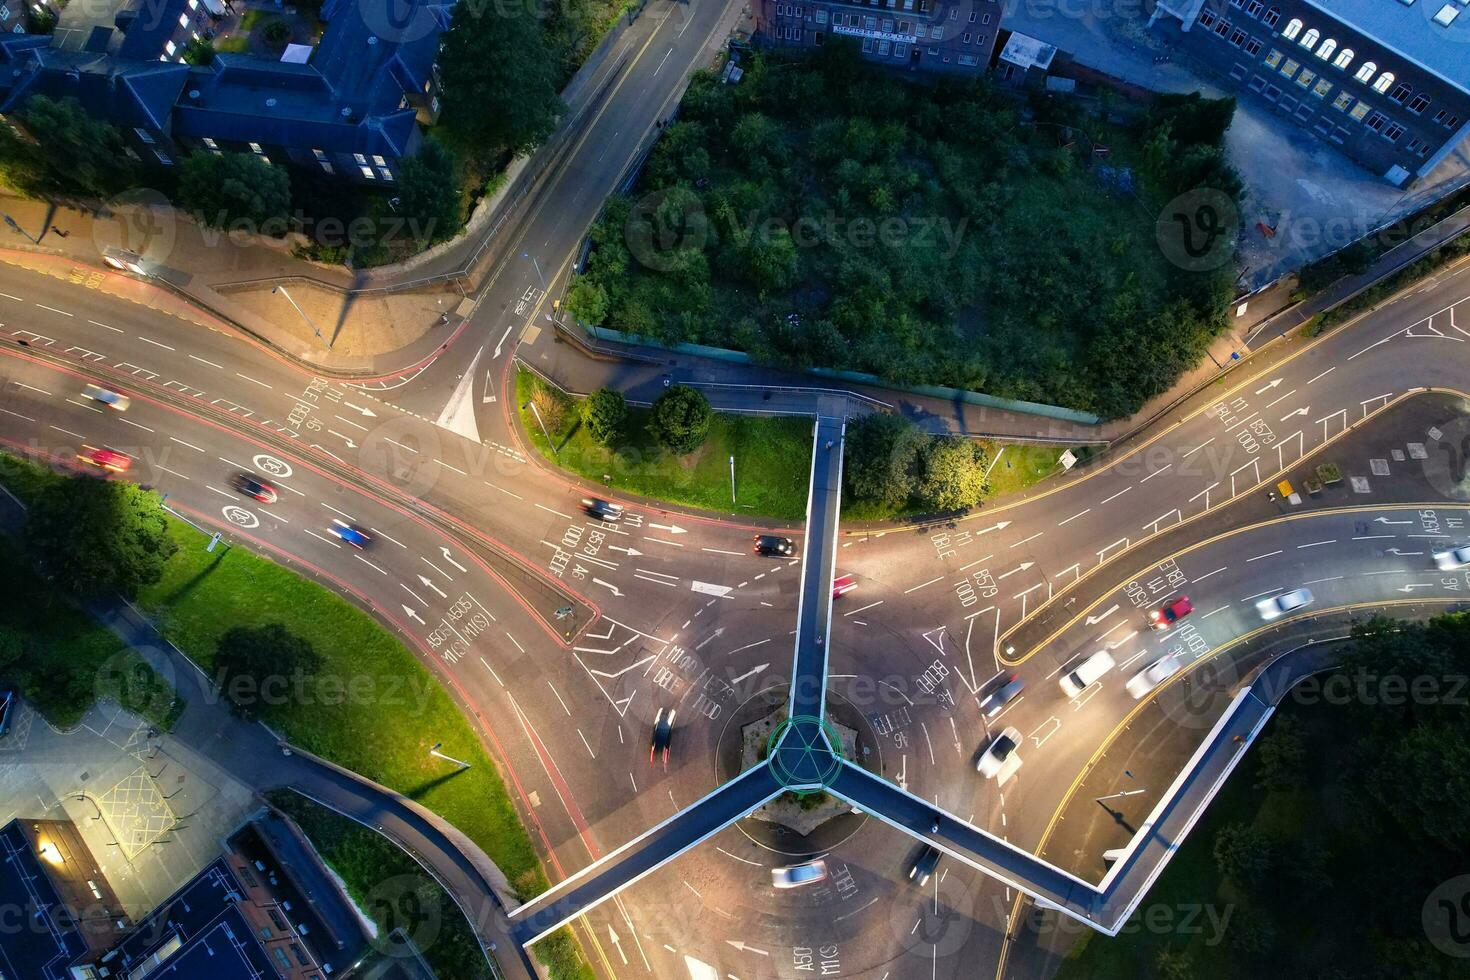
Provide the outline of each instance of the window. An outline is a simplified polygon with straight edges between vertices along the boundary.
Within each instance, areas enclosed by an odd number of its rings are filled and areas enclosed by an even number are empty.
[[[1317,85],[1313,88],[1313,94],[1323,100],[1329,94],[1333,87],[1332,82],[1326,78],[1318,79]]]
[[[1375,75],[1377,71],[1375,62],[1367,61],[1362,64],[1354,75],[1355,79],[1360,82],[1367,83]]]
[[[1247,39],[1247,34],[1242,30],[1238,28],[1233,30],[1230,39],[1231,43],[1237,47],[1242,47]]]
[[[976,35],[974,43],[978,46],[984,44],[986,40],[986,33],[980,33]]]
[[[965,66],[974,66],[979,62],[975,55],[962,54],[958,56],[958,63]]]
[[[177,45],[170,39],[165,46],[166,55],[171,56],[174,54],[177,49]]]
[[[1298,85],[1304,88],[1310,87],[1317,77],[1316,73],[1309,69],[1305,69],[1294,79]]]
[[[159,163],[165,166],[172,166],[173,162],[169,156],[161,149],[155,148],[153,152]]]
[[[178,21],[180,27],[187,27],[189,23],[188,14],[180,14]]]
[[[1258,18],[1264,9],[1264,4],[1258,0],[1249,0],[1245,7],[1246,13],[1253,18]]]
[[[991,15],[987,13],[982,18],[982,24],[988,25],[991,20]]]
[[[262,154],[263,150],[260,144],[255,142],[250,142],[249,145],[251,151],[257,154]]]
[[[872,53],[874,49],[874,42],[872,38],[865,37],[862,42],[861,49],[863,53]]]
[[[202,139],[203,144],[210,150],[218,150],[217,142],[213,139],[208,137]]]
[[[1394,81],[1395,77],[1392,72],[1384,72],[1372,83],[1372,89],[1376,92],[1381,94],[1387,91]]]
[[[828,21],[828,13],[826,9],[822,8],[819,8],[814,12],[815,22],[819,24],[826,24]]]
[[[1389,96],[1391,100],[1398,104],[1402,105],[1412,93],[1412,88],[1406,83],[1400,83]]]
[[[1274,49],[1263,59],[1266,66],[1272,68],[1276,68],[1281,62],[1284,56],[1281,51]]]
[[[878,43],[878,54],[882,56],[888,56],[891,52],[891,42],[887,40],[880,40]]]
[[[901,42],[895,42],[894,47],[894,57],[901,59],[908,58],[910,47],[907,43]]]
[[[1368,104],[1360,100],[1353,107],[1348,114],[1351,119],[1361,122],[1367,114],[1369,110]]]
[[[1280,73],[1290,78],[1296,73],[1300,66],[1300,62],[1287,57],[1279,69]]]
[[[354,153],[354,161],[359,165],[365,165],[367,162],[366,157],[360,153]]]
[[[881,26],[881,30],[886,33],[892,33],[894,28],[894,20],[891,18],[883,18]]]
[[[372,168],[368,166],[360,166],[360,171],[363,177],[370,180],[375,179],[375,174]]]
[[[1279,8],[1271,7],[1262,18],[1262,22],[1268,27],[1274,27],[1279,21],[1281,17],[1281,12]]]
[[[1285,29],[1281,32],[1284,37],[1290,40],[1296,39],[1301,32],[1304,25],[1302,21],[1294,18],[1290,21]]]
[[[1217,19],[1215,15],[1212,11],[1206,9],[1201,11],[1197,18],[1199,23],[1206,28],[1210,28],[1215,24]]]
[[[930,37],[937,40],[942,38],[944,29],[942,25],[933,25],[930,30]]]
[[[1453,129],[1457,128],[1460,122],[1460,118],[1458,115],[1450,114],[1444,122],[1443,125],[1450,129]]]
[[[1403,125],[1396,123],[1390,123],[1383,132],[1383,136],[1391,142],[1397,143],[1400,138],[1404,135],[1406,129]]]
[[[949,13],[949,20],[957,20],[958,16],[958,7],[951,9]]]
[[[1350,48],[1345,48],[1341,50],[1333,61],[1334,68],[1345,70],[1349,67],[1354,58],[1354,51]]]
[[[968,17],[968,22],[972,23],[976,22],[978,15],[978,11],[971,10]]]
[[[1376,132],[1381,132],[1388,122],[1388,118],[1383,113],[1376,111],[1372,111],[1367,117],[1365,121],[1365,125]]]
[[[1339,111],[1346,111],[1353,102],[1355,98],[1349,93],[1345,91],[1339,93],[1332,106]]]
[[[1314,53],[1321,59],[1325,61],[1329,59],[1336,48],[1337,44],[1335,40],[1329,38],[1316,48]]]
[[[1410,140],[1406,147],[1408,151],[1414,153],[1422,158],[1428,155],[1429,145],[1423,140],[1417,137]]]
[[[1231,29],[1230,21],[1222,20],[1215,25],[1214,31],[1217,35],[1223,38],[1227,36]]]
[[[1430,103],[1430,99],[1421,92],[1412,98],[1408,103],[1407,108],[1417,115],[1422,114],[1427,108]]]
[[[138,138],[144,143],[150,145],[155,142],[154,138],[144,129],[139,127],[133,129]]]
[[[386,166],[386,160],[380,155],[374,155],[372,159],[375,165],[382,167]]]
[[[393,175],[390,169],[386,167],[379,167],[379,173],[382,178],[387,181],[393,180]]]
[[[1262,48],[1261,42],[1254,38],[1248,38],[1245,44],[1244,49],[1246,53],[1253,56],[1258,55]]]
[[[1304,47],[1309,49],[1314,48],[1320,38],[1320,32],[1315,29],[1308,29],[1299,42]]]

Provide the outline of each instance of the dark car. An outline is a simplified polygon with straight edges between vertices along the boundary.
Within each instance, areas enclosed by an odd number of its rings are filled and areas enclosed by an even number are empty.
[[[234,474],[230,481],[233,488],[242,494],[263,503],[274,503],[278,498],[277,490],[270,484],[249,473],[242,472]]]
[[[912,864],[909,873],[909,880],[919,887],[925,886],[935,870],[941,857],[941,851],[931,845],[925,844],[919,852]]]
[[[363,531],[356,527],[334,518],[333,524],[328,528],[331,532],[344,542],[359,549],[366,549],[371,543],[371,537]]]
[[[590,515],[607,522],[614,522],[622,520],[624,509],[622,505],[598,498],[583,498],[580,503],[584,511]]]
[[[660,708],[657,713],[653,727],[650,750],[650,761],[655,762],[661,754],[663,765],[667,765],[672,735],[672,728],[675,717],[675,710]]]
[[[1188,596],[1180,596],[1160,608],[1153,611],[1150,617],[1150,627],[1157,632],[1168,629],[1180,619],[1192,612],[1194,608]]]
[[[754,539],[753,552],[759,555],[770,556],[789,557],[795,555],[795,546],[792,538],[774,535],[756,535]]]
[[[1024,681],[1013,674],[1002,684],[994,689],[979,702],[979,710],[987,717],[992,717],[999,713],[1004,707],[1017,697],[1024,688]]]

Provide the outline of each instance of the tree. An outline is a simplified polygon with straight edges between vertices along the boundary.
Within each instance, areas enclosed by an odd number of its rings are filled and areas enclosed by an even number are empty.
[[[650,431],[659,443],[677,455],[685,455],[697,449],[706,440],[713,413],[705,396],[694,388],[683,385],[674,385],[666,390],[653,404],[649,424]]]
[[[156,496],[130,483],[81,476],[58,481],[37,498],[31,507],[25,529],[26,547],[42,575],[60,587],[83,597],[115,592],[132,599],[141,587],[161,580],[165,563],[177,549]]]
[[[289,176],[285,168],[272,165],[253,153],[217,153],[203,151],[190,154],[180,166],[178,197],[180,205],[204,224],[214,227],[224,227],[233,223],[248,223],[253,231],[260,231],[272,223],[279,223],[281,233],[286,230],[284,222],[291,204]]]
[[[921,454],[921,474],[917,489],[919,498],[924,505],[937,511],[946,511],[967,509],[980,503],[988,490],[984,480],[985,454],[979,444],[958,435],[932,439]]]
[[[26,128],[36,140],[35,161],[45,176],[46,183],[57,189],[105,197],[135,184],[135,167],[125,153],[125,145],[117,128],[91,117],[76,99],[68,97],[57,101],[37,94],[27,102],[21,116]]]
[[[916,490],[919,454],[929,438],[903,416],[887,413],[871,413],[849,424],[844,445],[844,478],[849,496],[853,499],[897,509],[907,502]]]
[[[1171,946],[1166,946],[1158,950],[1153,963],[1153,975],[1161,980],[1191,980],[1195,975],[1192,960],[1187,949],[1177,951]]]
[[[200,37],[192,40],[186,45],[183,57],[185,63],[196,66],[208,66],[213,62],[216,52],[211,40]]]
[[[1233,823],[1223,828],[1217,833],[1213,847],[1213,852],[1219,872],[1244,887],[1249,888],[1259,884],[1264,880],[1274,861],[1274,843],[1267,835],[1253,827],[1240,823]]]
[[[627,415],[627,403],[622,393],[605,386],[594,390],[582,404],[582,414],[583,420],[594,440],[605,446],[611,445],[618,437]]]
[[[1287,790],[1299,785],[1307,752],[1300,723],[1296,717],[1289,715],[1278,716],[1270,734],[1262,739],[1257,747],[1257,788],[1267,790]]]
[[[453,238],[463,226],[464,209],[459,161],[453,151],[436,139],[427,138],[416,155],[405,160],[399,166],[397,213],[405,219],[409,233],[421,248]]]
[[[579,321],[596,326],[601,324],[607,316],[610,308],[610,301],[606,288],[591,275],[577,277],[569,288],[565,306]]]
[[[216,680],[238,714],[248,719],[255,719],[277,698],[287,696],[299,679],[320,669],[322,658],[307,640],[290,632],[281,624],[273,623],[256,627],[234,626],[221,635],[216,645],[214,665]]]
[[[524,153],[542,142],[551,132],[564,107],[557,92],[557,69],[541,29],[525,7],[484,4],[457,4],[438,61],[442,81],[443,103],[442,122],[476,158],[487,160],[502,152]]]

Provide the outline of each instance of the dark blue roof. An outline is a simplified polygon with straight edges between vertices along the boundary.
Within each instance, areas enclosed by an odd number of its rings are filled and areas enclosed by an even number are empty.
[[[179,18],[187,8],[187,0],[134,0],[127,9],[117,15],[133,14],[125,28],[124,39],[118,51],[119,57],[128,60],[156,60],[164,54],[166,42],[173,37],[179,26]]]
[[[17,927],[0,929],[0,975],[31,980],[66,980],[68,965],[87,950],[87,945],[61,901],[18,822],[12,821],[0,830],[0,901],[6,908],[20,913],[14,921]]]

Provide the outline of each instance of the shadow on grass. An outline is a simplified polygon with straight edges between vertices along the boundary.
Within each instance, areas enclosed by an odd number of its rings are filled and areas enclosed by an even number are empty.
[[[459,768],[453,771],[434,778],[407,789],[404,794],[411,799],[418,800],[427,793],[445,784],[464,773],[468,772],[469,768]]]
[[[199,587],[203,582],[220,564],[228,553],[228,549],[223,549],[215,552],[211,561],[187,580],[181,583],[171,592],[164,596],[160,605],[170,606]]]

